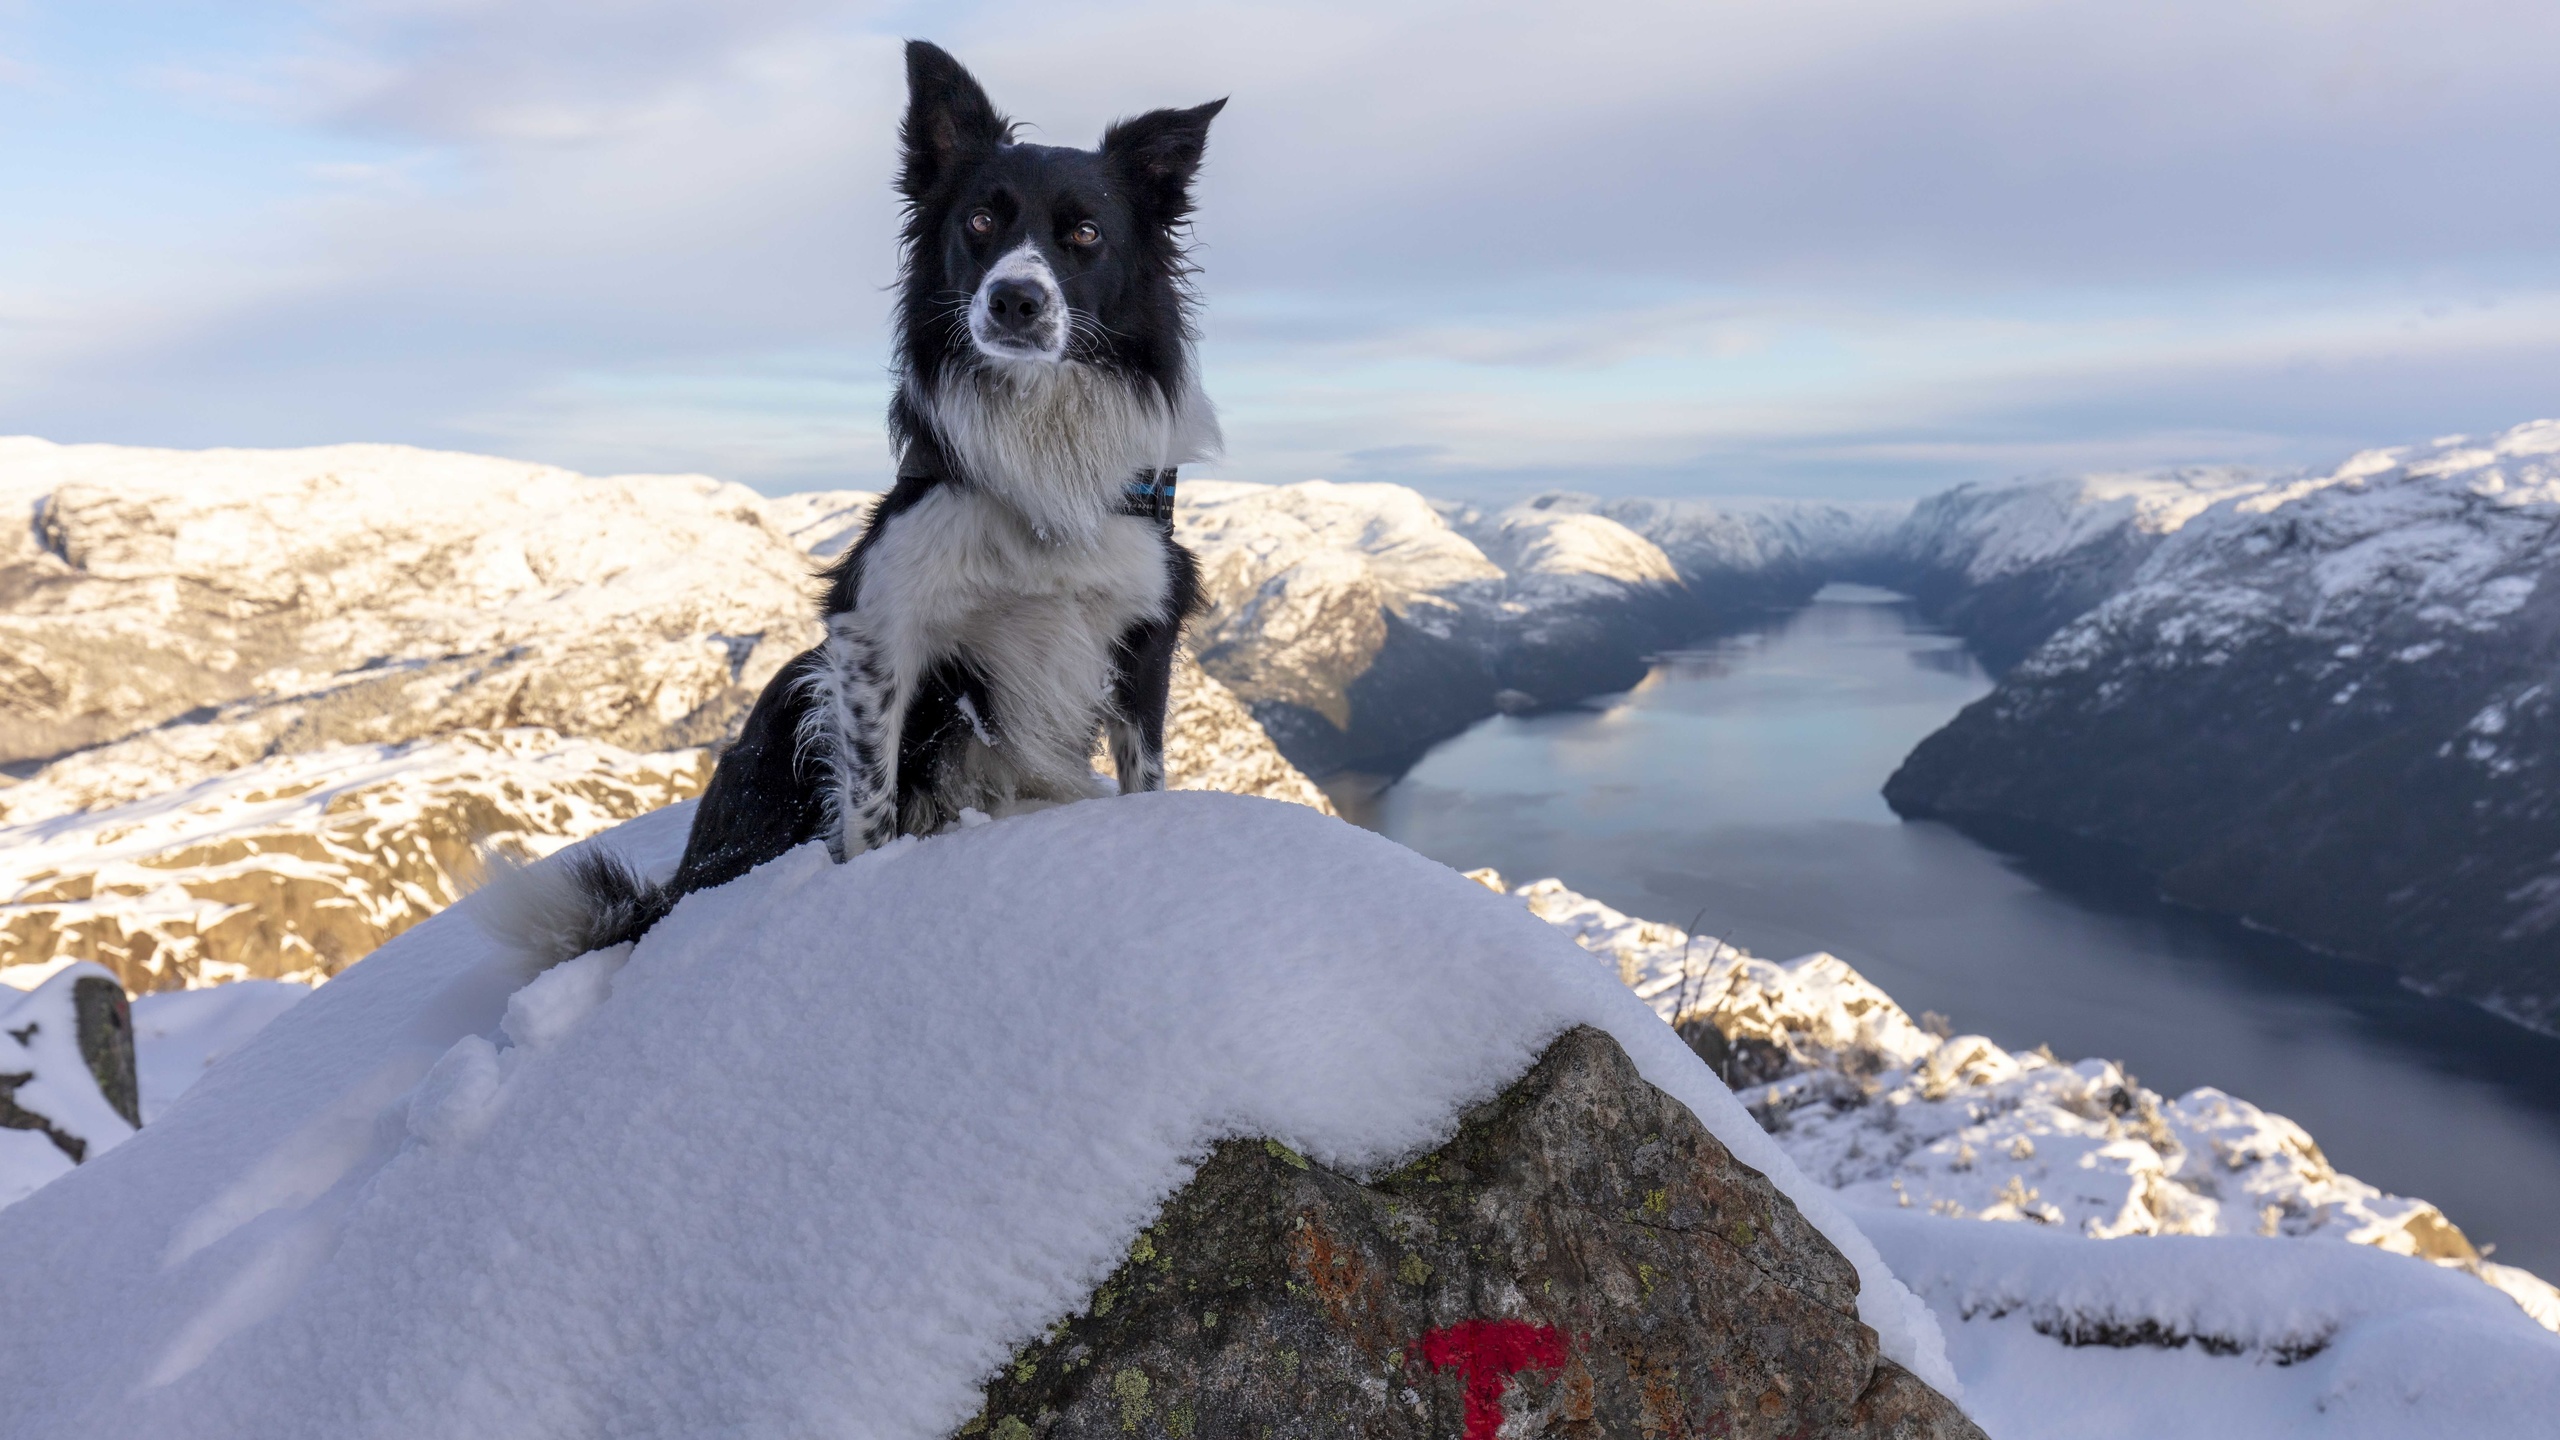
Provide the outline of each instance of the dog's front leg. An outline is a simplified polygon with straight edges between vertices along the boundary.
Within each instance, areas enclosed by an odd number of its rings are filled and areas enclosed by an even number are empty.
[[[1122,794],[1161,790],[1166,780],[1163,750],[1171,672],[1179,636],[1179,622],[1170,619],[1133,625],[1115,645],[1112,707],[1105,723],[1108,743]]]
[[[846,611],[828,617],[829,636],[821,647],[821,661],[804,680],[810,702],[801,716],[800,749],[821,776],[821,797],[828,847],[839,862],[885,843],[895,835],[899,732],[910,677],[899,676],[885,644],[863,623],[860,611]]]

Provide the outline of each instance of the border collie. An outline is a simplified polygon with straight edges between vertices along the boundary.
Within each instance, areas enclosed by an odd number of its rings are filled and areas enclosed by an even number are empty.
[[[825,641],[787,664],[764,689],[700,801],[678,871],[654,883],[592,849],[502,904],[498,924],[545,963],[639,937],[691,890],[722,884],[813,838],[841,861],[901,834],[932,834],[974,809],[993,815],[1091,796],[1094,737],[1104,731],[1123,793],[1161,789],[1168,685],[1180,628],[1199,605],[1196,559],[1171,537],[1175,468],[1214,453],[1221,437],[1198,381],[1185,244],[1191,187],[1219,101],[1117,121],[1093,151],[1021,143],[975,79],[940,47],[910,41],[899,188],[905,200],[891,437],[901,457],[896,479],[857,542],[823,576]]]

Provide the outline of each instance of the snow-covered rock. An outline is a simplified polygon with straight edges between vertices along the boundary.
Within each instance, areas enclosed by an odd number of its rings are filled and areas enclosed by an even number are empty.
[[[2560,422],[2546,420],[2493,436],[2360,454],[2334,470],[2240,488],[2179,519],[2120,591],[2056,634],[2006,676],[1999,689],[1918,747],[1885,791],[1901,814],[1943,818],[2018,845],[2064,835],[2120,848],[2174,898],[2280,930],[2330,951],[2386,961],[2427,987],[2466,995],[2528,1024],[2560,1031],[2560,864],[2549,836],[2560,801],[2560,717],[2552,676],[2560,669],[2560,548]]]
[[[2011,1052],[1978,1035],[1933,1035],[1843,961],[1821,952],[1774,964],[1710,937],[1631,917],[1547,878],[1512,890],[1535,915],[1563,928],[1703,1051],[1804,1172],[1855,1205],[1908,1210],[1943,1218],[2019,1222],[2099,1239],[2136,1235],[2273,1236],[2343,1242],[2420,1259],[2487,1279],[2544,1326],[2560,1332],[2560,1291],[2524,1271],[2486,1263],[2454,1224],[2429,1202],[2391,1195],[2334,1169],[2300,1125],[2210,1087],[2170,1100],[2133,1082],[2114,1061],[2064,1063],[2044,1050]],[[1501,876],[1478,870],[1471,878],[1501,891]]]
[[[1857,1266],[1859,1312],[1892,1357],[1950,1389],[1935,1325],[1821,1188],[1808,1182],[1676,1036],[1554,929],[1391,842],[1292,806],[1230,796],[1167,794],[1073,805],[887,847],[836,866],[814,844],[686,901],[634,949],[593,953],[530,979],[462,901],[287,1009],[151,1127],[0,1214],[0,1260],[14,1314],[41,1316],[0,1349],[10,1428],[30,1435],[474,1436],[501,1433],[947,1436],[971,1416],[985,1376],[1089,1297],[1218,1137],[1264,1135],[1343,1173],[1371,1174],[1447,1139],[1467,1105],[1496,1093],[1571,1024],[1594,1024],[1739,1158],[1763,1173]],[[654,870],[673,864],[689,808],[677,805],[595,840]]]
[[[1856,1318],[1857,1273],[1761,1174],[1736,1160],[1680,1103],[1645,1082],[1607,1034],[1579,1026],[1559,1037],[1524,1078],[1467,1114],[1449,1142],[1383,1176],[1351,1177],[1264,1139],[1222,1141],[1098,1289],[1086,1312],[1063,1320],[989,1376],[985,1406],[960,1433],[1087,1440],[1206,1435],[1423,1440],[1506,1434],[1822,1436],[1826,1440],[1986,1440],[1946,1398],[1878,1354],[1875,1335]],[[1477,1368],[1495,1360],[1526,1362],[1506,1378]]]
[[[10,1205],[134,1136],[140,1116],[133,1084],[134,1030],[125,996],[108,973],[90,964],[63,968],[27,994],[0,988],[0,1206]]]

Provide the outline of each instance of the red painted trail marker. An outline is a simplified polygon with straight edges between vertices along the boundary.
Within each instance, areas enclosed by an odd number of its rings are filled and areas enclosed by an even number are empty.
[[[1504,1418],[1502,1400],[1508,1377],[1523,1370],[1554,1370],[1566,1364],[1567,1352],[1564,1337],[1557,1329],[1517,1320],[1470,1320],[1428,1332],[1419,1345],[1422,1357],[1435,1370],[1457,1369],[1465,1381],[1464,1440],[1494,1440]]]

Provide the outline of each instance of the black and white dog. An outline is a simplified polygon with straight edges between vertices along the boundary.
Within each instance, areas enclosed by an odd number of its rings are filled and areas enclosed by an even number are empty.
[[[812,838],[843,860],[901,834],[935,833],[972,808],[990,814],[1091,796],[1090,756],[1103,731],[1124,793],[1161,788],[1168,685],[1181,625],[1198,606],[1197,564],[1170,529],[1175,467],[1214,452],[1220,437],[1195,367],[1184,235],[1208,128],[1224,102],[1145,114],[1110,126],[1096,151],[1023,144],[971,75],[941,48],[909,42],[900,186],[906,211],[890,434],[902,457],[896,480],[855,545],[824,576],[825,641],[787,664],[765,688],[700,801],[680,865],[670,881],[653,884],[599,853],[579,856],[553,884],[508,905],[507,929],[545,961],[637,938],[689,891],[723,883]]]

